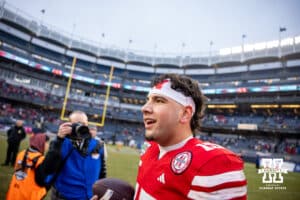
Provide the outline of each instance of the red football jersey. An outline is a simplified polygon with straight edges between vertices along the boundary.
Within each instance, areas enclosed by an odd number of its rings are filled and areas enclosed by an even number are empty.
[[[136,187],[135,200],[170,199],[170,200],[195,199],[247,199],[246,179],[243,170],[243,161],[237,155],[221,146],[211,143],[192,138],[185,143],[182,147],[169,151],[159,158],[160,151],[158,143],[150,142],[147,150],[141,157],[140,161]]]

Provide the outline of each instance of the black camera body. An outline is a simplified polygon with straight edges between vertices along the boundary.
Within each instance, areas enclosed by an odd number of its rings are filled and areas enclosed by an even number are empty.
[[[77,139],[75,140],[82,139],[86,139],[91,137],[90,132],[88,126],[86,126],[80,123],[73,123],[71,126],[72,130],[70,135],[68,135],[68,138],[73,139]]]

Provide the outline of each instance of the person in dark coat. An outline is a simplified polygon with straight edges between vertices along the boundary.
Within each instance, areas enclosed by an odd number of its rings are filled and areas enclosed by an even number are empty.
[[[23,121],[21,120],[17,120],[14,126],[11,127],[7,132],[7,140],[8,146],[7,148],[6,159],[2,166],[8,166],[10,163],[12,167],[13,166],[14,166],[17,154],[18,154],[19,148],[21,142],[26,136],[26,134],[23,125]]]

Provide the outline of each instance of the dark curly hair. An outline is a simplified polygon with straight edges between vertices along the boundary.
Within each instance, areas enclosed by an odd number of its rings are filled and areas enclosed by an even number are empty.
[[[191,96],[195,103],[195,112],[191,120],[190,125],[193,132],[194,132],[200,129],[201,121],[204,115],[205,106],[205,102],[206,98],[202,93],[200,89],[197,81],[189,77],[184,75],[172,74],[164,74],[154,78],[151,85],[153,87],[159,83],[166,79],[170,79],[171,81],[171,88],[179,92],[180,92],[186,96]]]

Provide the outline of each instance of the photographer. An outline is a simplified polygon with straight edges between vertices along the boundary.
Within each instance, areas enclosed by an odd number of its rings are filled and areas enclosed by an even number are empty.
[[[50,148],[43,163],[36,169],[36,182],[40,185],[50,187],[53,183],[51,198],[52,200],[73,199],[83,200],[84,199],[90,199],[92,196],[92,186],[94,182],[100,178],[106,177],[106,169],[105,165],[103,144],[91,136],[88,126],[88,117],[83,111],[73,111],[69,117],[69,121],[60,125],[56,139],[51,142]]]

